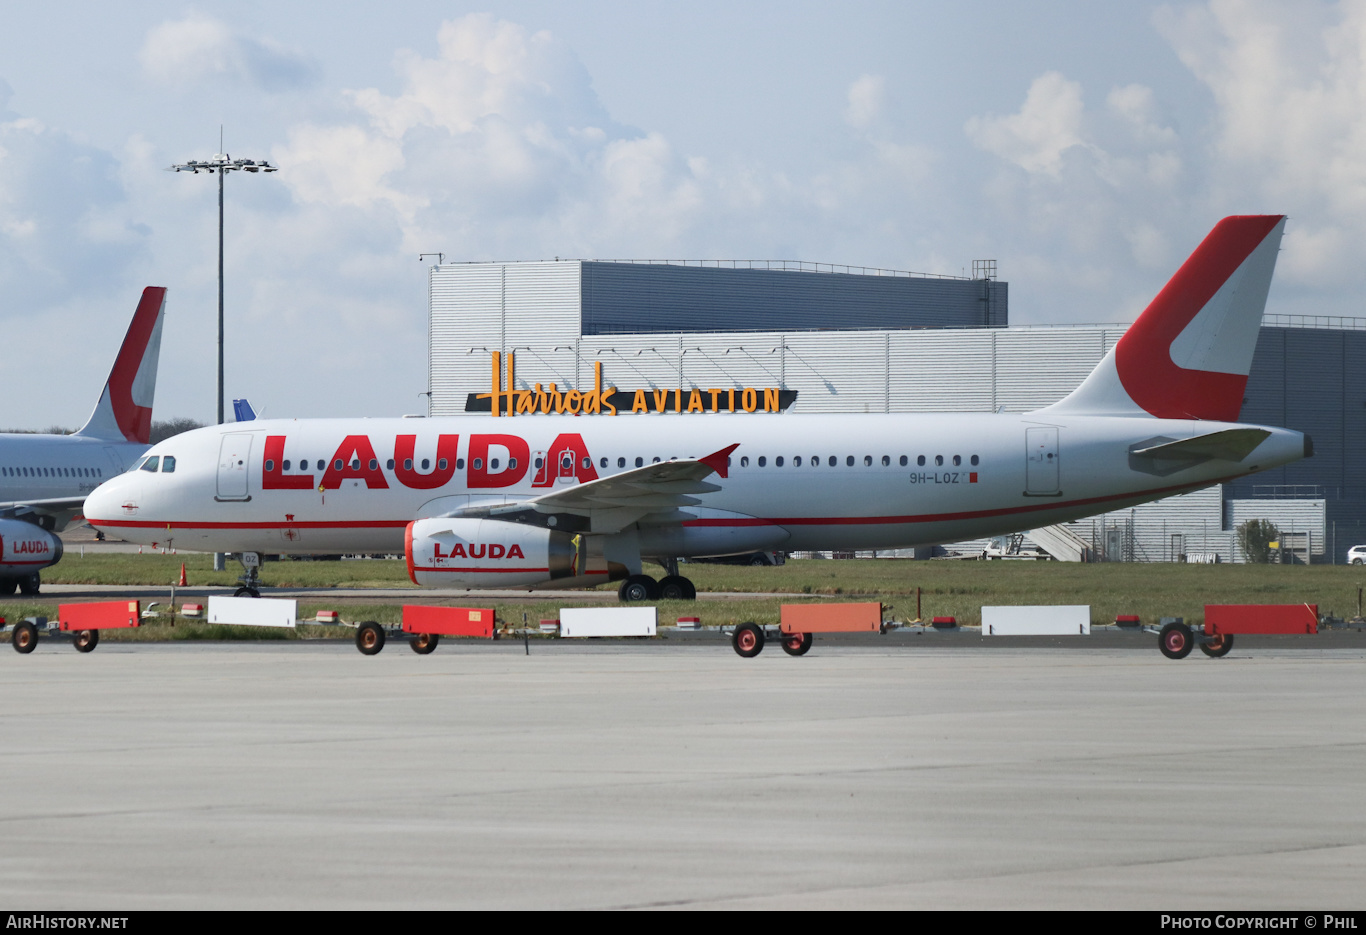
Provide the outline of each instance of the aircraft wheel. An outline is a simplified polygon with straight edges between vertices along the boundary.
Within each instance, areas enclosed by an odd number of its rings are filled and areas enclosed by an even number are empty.
[[[89,629],[78,631],[74,636],[73,643],[76,649],[83,653],[88,653],[94,650],[98,644],[99,640],[99,633],[98,629]]]
[[[255,588],[244,586],[238,588],[234,593],[234,597],[244,597],[259,598],[261,593]]]
[[[0,578],[0,595],[8,596],[14,594],[17,588],[18,584],[17,580],[12,578]]]
[[[1192,631],[1187,624],[1173,622],[1164,626],[1159,635],[1159,648],[1165,657],[1175,660],[1183,659],[1192,651],[1194,642]]]
[[[26,622],[20,622],[14,626],[11,641],[13,648],[21,654],[27,654],[33,651],[37,643],[37,630],[33,624]]]
[[[421,633],[416,635],[409,640],[410,647],[415,653],[423,655],[432,653],[438,645],[440,635],[436,634]]]
[[[782,649],[791,656],[801,656],[807,653],[813,644],[813,635],[809,633],[794,633],[792,634],[785,634],[782,640]]]
[[[681,576],[666,576],[658,584],[660,599],[667,600],[696,600],[696,595],[695,585],[688,579]]]
[[[764,647],[765,637],[763,630],[756,623],[748,622],[738,626],[732,635],[732,645],[736,653],[745,658],[751,658],[758,655]]]
[[[21,594],[25,596],[34,596],[39,594],[41,581],[39,572],[34,572],[17,580],[18,581],[18,588]]]
[[[1222,634],[1209,642],[1200,643],[1200,650],[1212,658],[1219,658],[1229,653],[1233,647],[1234,639],[1233,634]]]
[[[637,602],[659,599],[659,584],[651,577],[643,574],[639,575],[633,575],[624,580],[619,588],[619,600],[623,602]]]
[[[751,557],[748,563],[751,566],[766,566],[770,564],[770,562],[767,557],[761,554],[756,554]]]
[[[385,634],[383,629],[377,622],[363,622],[357,629],[355,641],[358,649],[363,655],[376,655],[383,649],[385,642]]]

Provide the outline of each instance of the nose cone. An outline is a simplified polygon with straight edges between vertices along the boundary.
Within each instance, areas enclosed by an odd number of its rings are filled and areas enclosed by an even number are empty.
[[[105,531],[118,524],[117,521],[136,517],[139,510],[137,485],[131,482],[128,475],[120,475],[99,486],[87,496],[84,506],[84,514],[87,520],[92,526]]]

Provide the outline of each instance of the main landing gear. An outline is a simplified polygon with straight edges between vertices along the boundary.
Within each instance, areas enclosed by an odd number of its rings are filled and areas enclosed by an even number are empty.
[[[621,583],[618,593],[619,599],[624,603],[661,600],[696,600],[696,587],[688,578],[673,574],[668,575],[658,581],[647,575],[639,574],[628,577]]]
[[[41,581],[39,572],[35,571],[27,575],[15,578],[11,577],[0,578],[0,595],[14,595],[16,588],[23,596],[37,596],[40,592]]]

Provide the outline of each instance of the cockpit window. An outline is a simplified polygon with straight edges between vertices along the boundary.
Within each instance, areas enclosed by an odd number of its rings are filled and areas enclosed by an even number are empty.
[[[164,456],[162,459],[161,473],[173,473],[176,468],[176,460],[175,456]]]
[[[140,466],[140,470],[150,472],[157,472],[160,460],[159,456],[151,456],[146,458]]]

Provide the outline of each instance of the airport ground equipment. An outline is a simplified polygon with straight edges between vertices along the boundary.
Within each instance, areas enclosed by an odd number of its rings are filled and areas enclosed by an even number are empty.
[[[559,634],[561,638],[604,637],[652,637],[657,635],[657,607],[644,607],[594,608],[561,608],[559,620]]]
[[[69,637],[77,650],[83,653],[89,653],[98,645],[100,630],[105,629],[138,627],[140,623],[140,601],[113,601],[59,605],[57,621],[55,625],[43,616],[28,617],[8,628],[0,617],[0,629],[11,629],[11,642],[14,649],[21,654],[28,654],[36,647],[40,633]]]
[[[441,636],[459,636],[495,639],[495,611],[490,608],[457,608],[419,605],[404,605],[401,631],[410,635],[409,644],[414,652],[425,655],[434,651]],[[363,653],[367,650],[361,644],[358,630],[358,647]]]
[[[295,628],[298,602],[292,599],[263,599],[251,597],[230,597],[211,595],[208,601],[207,623],[244,626]]]
[[[1366,629],[1366,621],[1360,617],[1347,621],[1320,613],[1316,604],[1301,603],[1281,605],[1205,605],[1205,623],[1201,626],[1188,626],[1181,617],[1163,617],[1157,627],[1143,627],[1144,631],[1157,634],[1160,651],[1170,659],[1183,659],[1197,646],[1205,655],[1216,658],[1226,655],[1232,649],[1235,635],[1312,635],[1328,629]]]
[[[1086,635],[1090,635],[1091,611],[1090,605],[1020,605],[1016,606],[982,606],[981,611],[982,636]]]
[[[872,603],[781,604],[780,622],[777,627],[764,627],[752,622],[743,623],[730,630],[732,647],[737,654],[746,658],[757,656],[763,649],[768,639],[779,639],[785,652],[793,656],[802,656],[811,648],[815,633],[885,632],[899,625],[882,621],[882,604]]]

